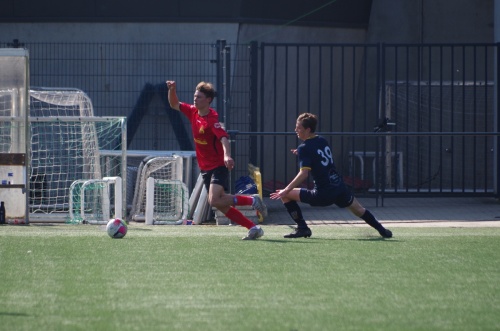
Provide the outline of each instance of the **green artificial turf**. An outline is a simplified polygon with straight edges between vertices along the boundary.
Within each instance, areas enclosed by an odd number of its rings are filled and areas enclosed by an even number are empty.
[[[0,329],[7,330],[494,330],[500,329],[500,228],[393,228],[394,239],[384,240],[370,227],[312,226],[313,237],[308,239],[284,239],[282,235],[291,231],[286,226],[264,226],[265,236],[255,241],[241,241],[247,230],[240,227],[224,226],[157,226],[131,225],[125,239],[110,239],[102,226],[88,225],[0,226]]]

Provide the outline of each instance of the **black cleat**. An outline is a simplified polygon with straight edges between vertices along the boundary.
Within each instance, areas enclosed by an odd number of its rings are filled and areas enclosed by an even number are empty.
[[[383,228],[379,230],[378,229],[379,234],[384,238],[392,238],[392,236],[393,236],[391,231],[387,229]]]
[[[284,236],[284,238],[299,238],[303,237],[306,238],[311,237],[312,233],[310,229],[311,228],[295,228],[293,232]]]

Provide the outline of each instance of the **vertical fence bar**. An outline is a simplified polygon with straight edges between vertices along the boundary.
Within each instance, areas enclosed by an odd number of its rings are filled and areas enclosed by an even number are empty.
[[[386,69],[386,56],[387,48],[384,43],[379,43],[377,46],[377,52],[376,50],[377,58],[377,67],[376,92],[376,98],[379,109],[385,108],[387,104],[386,81]],[[376,174],[373,174],[374,178],[375,190],[376,204],[377,208],[379,204],[379,193],[377,183],[375,179]],[[378,121],[380,116],[379,114],[375,114],[376,117],[374,123]],[[384,205],[384,199],[382,194],[381,204]],[[378,152],[378,149],[375,150]],[[366,139],[363,140],[366,141]]]
[[[495,66],[495,94],[494,101],[495,99],[494,114],[494,118],[496,118],[495,125],[494,129],[496,133],[500,133],[500,43],[496,43],[495,47],[496,53]],[[495,193],[497,197],[500,196],[500,140],[500,136],[496,136],[495,141],[496,142],[493,146],[493,156],[495,160],[494,164],[494,168],[496,172],[496,182]]]
[[[284,48],[285,52],[284,56],[285,78],[285,84],[287,84],[289,75],[289,73],[287,69],[289,64],[289,51],[290,47],[289,46],[285,46]],[[285,93],[284,100],[284,109],[288,109],[288,88],[285,88],[284,93]],[[284,169],[284,173],[287,174],[288,172],[288,163],[285,163]],[[284,145],[287,146],[288,144],[288,136],[284,136]],[[287,111],[285,114],[285,123],[287,122],[288,116],[291,114]],[[286,159],[286,148],[284,148],[282,152],[285,154],[283,159]],[[295,108],[297,108],[294,113],[298,113],[299,111],[298,107]],[[297,48],[298,50],[298,46],[296,46]],[[297,95],[298,97],[298,92]]]
[[[461,131],[464,132],[466,131],[466,109],[465,105],[466,95],[466,79],[465,75],[466,69],[466,50],[464,45],[462,45],[462,65],[461,67],[462,73],[462,126]],[[462,144],[461,156],[462,162],[462,172],[461,176],[462,180],[462,191],[466,192],[465,191],[466,185],[465,186],[466,180],[465,154],[466,148],[466,136],[461,136]]]
[[[451,51],[450,72],[451,82],[450,86],[451,92],[451,100],[450,107],[451,113],[450,126],[452,133],[454,130],[454,125],[455,109],[453,99],[454,101],[455,83],[454,79],[455,75],[455,53],[454,46],[449,47]],[[455,161],[454,163],[455,156],[455,152],[454,145],[455,141],[454,136],[450,137],[451,141],[451,145],[450,152],[451,150],[450,179],[450,188],[452,192],[454,189],[455,167]]]
[[[432,110],[431,112],[432,106],[432,66],[432,46],[428,46],[428,84],[428,88],[429,100],[427,104],[429,115],[428,117],[427,130],[431,131],[432,125]],[[432,188],[432,182],[431,178],[432,174],[432,150],[432,141],[434,138],[429,136],[427,140],[428,152],[427,154],[428,162],[427,164],[429,177],[428,186],[428,191],[431,192]]]
[[[231,83],[231,52],[229,46],[225,46],[223,51],[224,57],[224,70],[223,91],[224,95],[223,106],[224,111],[223,114],[223,119],[226,124],[226,128],[231,128],[231,118],[230,114],[231,108],[231,99],[230,95]]]
[[[265,83],[264,85],[265,81],[264,75],[265,71],[265,53],[266,47],[265,43],[261,43],[260,48],[261,54],[260,69],[260,86],[259,90],[260,96],[260,113],[258,117],[260,119],[259,126],[259,131],[264,131],[264,119],[266,115],[264,111]],[[264,169],[266,162],[264,155],[264,138],[259,136],[259,149],[260,151],[258,160]]]
[[[497,90],[493,89],[493,94],[494,104],[492,105],[493,117],[493,130],[499,133],[500,127],[497,125],[499,112],[500,110],[498,97],[498,93],[497,93],[499,86],[498,66],[500,65],[500,62],[498,61],[499,57],[495,57],[495,52],[498,52],[498,47],[493,46],[493,56],[494,68],[496,65],[496,73],[494,73],[494,86],[496,86]],[[492,153],[491,157],[493,164],[493,174],[493,189],[495,193],[499,196],[499,191],[500,187],[496,185],[495,176],[497,176],[497,180],[500,180],[500,169],[497,169],[500,167],[500,163],[496,163],[495,154]],[[484,153],[485,157],[484,174],[488,173],[487,169],[488,151],[488,137],[484,137]],[[488,53],[489,52],[485,51],[484,60],[484,76],[487,84],[488,70]],[[498,151],[499,144],[495,150],[495,143],[500,137],[493,137],[492,145],[493,149],[491,152]],[[486,111],[484,115],[485,128],[487,128],[488,119]],[[488,94],[488,89],[484,88],[484,94],[485,100],[487,100]],[[486,175],[484,180],[485,190],[489,182]],[[494,121],[496,117],[497,121]]]
[[[439,89],[439,105],[440,109],[439,116],[439,131],[443,131],[444,120],[443,119],[443,81],[444,77],[443,76],[444,72],[443,53],[443,47],[444,46],[440,45],[439,50],[439,80],[440,84]],[[443,190],[443,185],[444,175],[443,171],[444,155],[444,147],[443,136],[439,137],[440,141],[440,169],[441,167],[440,180],[439,191],[442,192]]]
[[[223,119],[226,124],[226,129],[231,127],[231,97],[230,93],[231,83],[231,52],[229,46],[225,46],[223,51],[224,57],[224,79],[223,83],[224,95],[224,115]],[[234,193],[234,184],[236,180],[236,172],[231,170],[230,175],[229,188],[229,192]],[[236,153],[235,152],[235,141],[236,137],[231,137],[230,142],[232,154]]]
[[[273,58],[272,58],[274,70],[272,80],[272,90],[274,94],[273,102],[273,106],[272,108],[274,112],[273,117],[273,125],[272,129],[275,133],[277,130],[276,124],[278,123],[277,118],[278,120],[277,103],[277,91],[278,85],[277,81],[278,79],[276,70],[278,62],[278,55],[277,57],[278,50],[278,46],[275,45],[272,50],[273,54]],[[272,155],[278,155],[276,145],[277,147],[277,137],[273,137]],[[273,168],[273,191],[276,187],[275,179],[277,178],[277,170],[276,164]]]
[[[477,67],[477,47],[472,45],[473,51],[473,126],[472,128],[475,132],[477,129],[477,72],[476,74]],[[476,149],[477,137],[472,137],[473,141],[472,148],[473,159],[476,160]],[[472,181],[473,179],[473,192],[476,192],[476,184],[477,186],[476,176],[473,176]],[[477,166],[475,162],[472,171],[475,175]],[[487,85],[485,82],[485,89]],[[485,162],[486,164],[486,159]]]
[[[216,45],[216,64],[217,94],[217,110],[220,119],[224,121],[225,117],[224,106],[225,95],[224,94],[224,60],[223,53],[226,46],[226,40],[217,40]]]
[[[250,124],[250,130],[254,132],[258,132],[258,120],[263,114],[258,115],[258,65],[258,44],[256,41],[252,41],[249,46],[250,56],[250,64],[249,68],[250,74],[250,98],[249,102]],[[257,138],[253,135],[250,139],[250,152],[249,159],[251,163],[257,166],[259,165],[257,157]]]

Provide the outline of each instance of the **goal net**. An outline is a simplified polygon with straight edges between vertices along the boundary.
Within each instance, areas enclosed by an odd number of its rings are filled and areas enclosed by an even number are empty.
[[[150,225],[157,224],[182,224],[183,220],[187,219],[189,207],[189,192],[186,184],[179,180],[174,180],[156,179],[152,177],[147,178],[146,191],[145,223]]]
[[[187,208],[189,196],[186,185],[183,182],[183,157],[176,155],[171,156],[155,156],[145,158],[138,167],[138,172],[131,212],[131,218],[135,221],[147,221],[148,224],[167,224],[181,220],[183,215],[187,215]],[[148,200],[150,204],[148,215],[146,215],[147,204]],[[151,180],[148,186],[148,179]]]
[[[122,150],[124,146],[124,118],[108,118],[94,117],[91,100],[85,93],[77,89],[63,89],[31,88],[30,93],[30,137],[31,141],[30,166],[30,191],[29,202],[30,218],[34,221],[56,221],[61,220],[70,221],[70,187],[75,181],[102,180],[104,176],[116,176],[125,177],[121,166],[125,163],[125,156],[104,162],[101,158],[99,151],[103,149],[110,150]],[[100,194],[109,197],[113,202],[114,191]],[[100,185],[96,183],[92,186],[96,188]],[[103,217],[109,218],[111,214]],[[86,192],[90,192],[89,186]]]
[[[105,177],[102,179],[80,180],[74,181],[70,187],[69,194],[69,219],[71,223],[102,224],[106,224],[111,217],[122,219],[123,204],[122,191],[122,182],[121,177],[116,176],[114,177]]]
[[[457,132],[457,135],[438,136],[421,135],[390,137],[386,138],[387,152],[396,152],[401,154],[404,162],[405,187],[409,189],[437,189],[450,192],[481,191],[485,192],[493,190],[493,157],[491,153],[493,146],[492,136],[483,136],[465,135],[460,133],[493,132],[494,82],[475,81],[471,82],[438,82],[407,81],[403,82],[388,82],[385,86],[386,107],[383,115],[395,123],[394,132]],[[396,171],[391,171],[392,182],[398,181]],[[393,170],[397,169],[397,165],[389,165]]]

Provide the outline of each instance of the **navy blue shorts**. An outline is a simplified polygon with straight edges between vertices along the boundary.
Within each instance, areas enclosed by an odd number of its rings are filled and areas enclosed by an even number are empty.
[[[354,196],[344,183],[341,182],[337,185],[331,186],[327,188],[317,189],[316,188],[311,190],[303,188],[300,191],[300,201],[304,203],[310,204],[312,206],[329,206],[333,204],[337,205],[338,207],[343,208],[350,206],[354,200]]]
[[[228,181],[229,173],[228,169],[224,166],[223,166],[207,171],[201,171],[202,176],[204,184],[207,190],[208,193],[209,191],[210,184],[217,184],[223,187],[226,192],[228,189]]]

